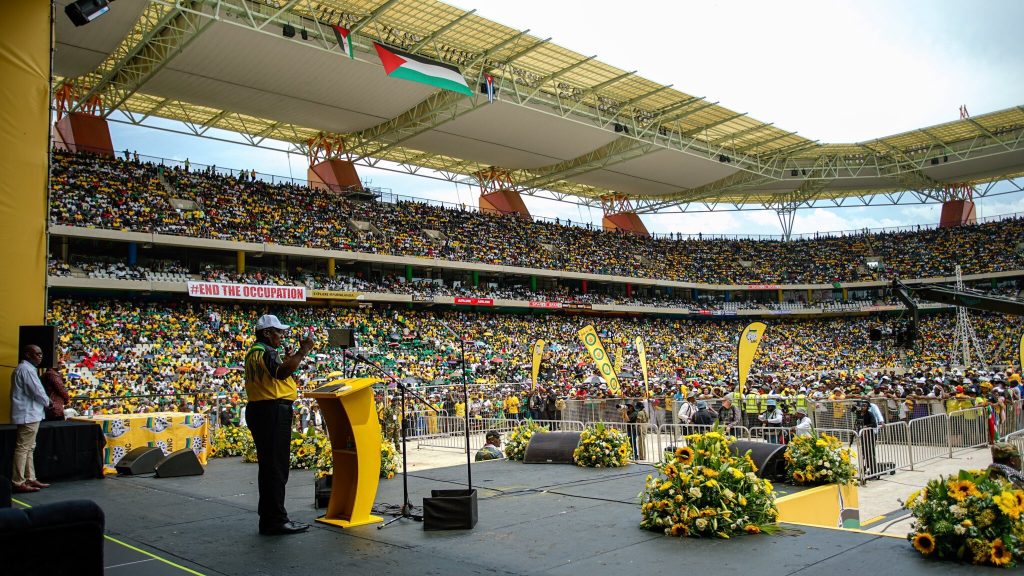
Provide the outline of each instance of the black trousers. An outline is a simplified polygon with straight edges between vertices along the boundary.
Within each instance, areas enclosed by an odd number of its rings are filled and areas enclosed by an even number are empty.
[[[246,423],[251,432],[257,452],[259,470],[258,475],[259,500],[258,509],[260,528],[273,528],[289,521],[285,505],[285,489],[289,474],[292,408],[292,402],[287,400],[250,401],[246,407]]]

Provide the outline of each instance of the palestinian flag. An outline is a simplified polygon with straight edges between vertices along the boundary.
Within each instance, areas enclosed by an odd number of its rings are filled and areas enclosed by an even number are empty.
[[[338,25],[333,25],[332,27],[335,33],[338,44],[343,53],[347,54],[352,59],[354,59],[354,51],[351,43],[349,30]]]
[[[387,75],[444,89],[472,96],[472,92],[468,86],[460,70],[456,67],[406,53],[374,43],[375,48]]]

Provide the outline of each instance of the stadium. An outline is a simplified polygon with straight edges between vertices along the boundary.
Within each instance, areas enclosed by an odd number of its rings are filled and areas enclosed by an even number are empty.
[[[732,522],[739,535],[726,553],[731,570],[764,570],[747,552],[754,549],[778,574],[806,570],[860,571],[866,553],[874,564],[918,574],[937,565],[919,557],[943,553],[911,528],[910,490],[938,474],[988,466],[990,445],[1024,447],[1021,376],[1024,359],[1024,218],[1018,212],[978,218],[977,205],[990,198],[1015,199],[1024,191],[1024,106],[1018,105],[855,143],[822,143],[466,10],[437,1],[58,0],[13,8],[2,44],[5,106],[3,207],[10,278],[3,290],[3,475],[17,474],[24,425],[17,388],[27,345],[39,346],[51,405],[34,441],[36,489],[14,480],[13,506],[0,517],[8,558],[24,556],[47,533],[75,540],[72,562],[13,560],[7,566],[30,574],[82,568],[88,573],[292,574],[320,570],[479,573],[609,573],[676,566],[681,553],[696,567],[720,568],[721,543],[696,538],[668,544],[666,535],[697,535],[710,520],[660,519],[650,475],[667,474],[726,431],[732,442],[780,447],[799,445],[801,425],[846,446],[849,478],[812,489],[790,476],[775,485],[778,508],[765,524]],[[247,362],[266,314],[287,326],[285,359],[308,338],[312,349],[295,372],[288,419],[292,518],[319,522],[285,546],[256,532],[264,479],[246,414],[253,377]],[[367,506],[390,520],[383,530],[327,521],[353,510],[333,503],[322,513],[310,502],[325,476],[342,483],[340,447],[326,391],[340,379],[367,392],[374,459],[382,451],[380,489],[375,463]],[[138,152],[112,135],[148,129],[217,142],[228,132],[251,148],[282,150],[308,161],[304,178],[266,173],[260,167],[220,166],[196,154]],[[623,462],[598,468],[519,465],[511,454],[513,440],[534,425],[558,435],[576,434],[572,459],[593,437],[617,437]],[[940,206],[936,221],[877,230],[796,232],[796,216],[815,207]],[[781,233],[732,235],[692,229],[649,232],[650,216],[723,211],[775,213]],[[1024,559],[1024,505],[1003,505],[999,491],[988,502],[1010,528],[977,536],[973,563],[1003,565]],[[432,489],[458,487],[477,478],[470,529],[433,536],[412,519],[430,521]],[[377,169],[472,189],[474,197],[422,198],[368,182]],[[185,451],[203,477],[161,478],[126,472],[143,447],[165,460]],[[49,526],[44,510],[84,499],[101,509],[99,522]],[[541,199],[600,213],[590,222],[530,213]],[[468,463],[494,432],[505,440],[507,461]],[[911,530],[913,545],[884,533],[882,516]],[[770,468],[754,446],[750,477]],[[721,469],[744,478],[740,454]],[[1002,491],[1024,502],[1024,485]],[[350,444],[363,442],[346,418]],[[729,538],[725,527],[702,535]],[[977,569],[948,563],[951,573]]]

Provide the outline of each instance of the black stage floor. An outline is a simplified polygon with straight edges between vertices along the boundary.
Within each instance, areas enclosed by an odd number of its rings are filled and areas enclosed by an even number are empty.
[[[90,498],[99,503],[106,513],[108,574],[160,576],[164,574],[241,575],[374,574],[378,575],[523,574],[559,574],[615,575],[670,570],[704,574],[747,573],[759,576],[898,574],[912,576],[939,569],[945,574],[977,574],[980,568],[925,560],[903,539],[839,530],[790,526],[778,535],[743,536],[729,540],[676,539],[640,529],[636,498],[651,467],[636,464],[626,469],[585,469],[564,465],[529,465],[500,461],[473,464],[473,480],[479,491],[479,524],[472,531],[424,532],[420,523],[405,518],[379,531],[374,525],[345,530],[317,523],[307,534],[268,537],[257,534],[256,466],[234,459],[212,460],[204,476],[180,478],[125,477],[57,483],[43,491],[18,498],[29,506],[70,498]],[[465,466],[421,471],[409,476],[410,499],[418,506],[430,490],[464,487]],[[289,484],[288,508],[293,519],[311,522],[321,513],[313,508],[311,471],[293,471]],[[377,504],[400,504],[402,500],[401,476],[380,483]]]

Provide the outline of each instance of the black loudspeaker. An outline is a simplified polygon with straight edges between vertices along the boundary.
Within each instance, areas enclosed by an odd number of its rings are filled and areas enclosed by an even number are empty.
[[[185,448],[171,453],[165,457],[155,465],[156,477],[161,478],[200,475],[204,474],[204,469],[195,453],[189,448]]]
[[[328,344],[330,347],[334,347],[346,349],[354,346],[353,329],[349,328],[344,328],[342,329],[328,329]]]
[[[453,530],[472,529],[478,522],[477,490],[461,490],[431,490],[431,497],[423,499],[423,522],[424,530],[434,531],[441,530]]]
[[[296,35],[296,30],[294,26],[290,24],[285,23],[282,30],[283,36],[288,38],[292,38]]]
[[[546,433],[535,433],[531,438],[524,455],[524,463],[553,463],[574,464],[573,453],[579,444],[581,432],[548,432]]]
[[[132,450],[125,455],[118,463],[115,468],[119,475],[137,475],[154,473],[158,463],[165,458],[161,449],[157,447],[140,447]]]
[[[781,444],[738,440],[730,446],[731,451],[740,457],[749,450],[752,459],[757,469],[757,475],[762,478],[776,479],[786,477],[784,454],[787,446]]]
[[[28,345],[36,345],[42,350],[43,356],[39,368],[55,368],[57,356],[57,335],[56,326],[42,325],[40,326],[19,326],[19,340],[18,351],[19,357],[23,348]]]
[[[880,329],[876,328],[872,328],[869,333],[869,337],[870,341],[875,342],[879,342],[882,338],[882,333]]]

